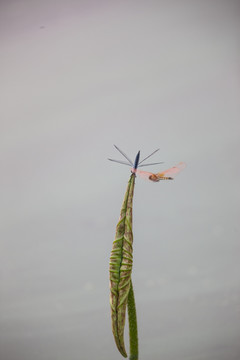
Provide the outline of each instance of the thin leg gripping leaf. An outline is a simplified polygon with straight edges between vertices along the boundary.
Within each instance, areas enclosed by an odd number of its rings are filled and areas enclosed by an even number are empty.
[[[126,308],[128,300],[129,291],[131,286],[131,280],[132,264],[133,260],[132,255],[132,245],[133,241],[132,226],[132,208],[133,196],[135,181],[135,175],[132,174],[128,183],[127,191],[126,191],[122,207],[119,221],[116,228],[116,234],[110,258],[110,299],[112,323],[112,329],[116,344],[121,354],[125,357],[127,357],[124,342],[124,332]]]

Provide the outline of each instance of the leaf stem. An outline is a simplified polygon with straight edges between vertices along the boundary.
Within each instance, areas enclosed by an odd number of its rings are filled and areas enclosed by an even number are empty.
[[[137,318],[135,302],[133,287],[132,282],[131,280],[130,288],[128,296],[128,310],[129,330],[129,335],[130,351],[130,355],[129,360],[138,360],[138,337],[137,322]]]

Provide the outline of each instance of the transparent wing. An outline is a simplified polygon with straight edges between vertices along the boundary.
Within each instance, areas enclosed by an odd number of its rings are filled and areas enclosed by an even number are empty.
[[[149,180],[155,181],[159,181],[162,177],[174,177],[182,170],[186,167],[186,164],[182,162],[180,162],[180,163],[173,167],[162,172],[154,174],[154,173],[144,171],[136,169],[135,173],[142,178]]]
[[[161,149],[158,149],[156,150],[142,160],[141,160],[139,164],[143,163],[143,162],[153,155],[158,151]]]
[[[157,164],[161,164],[164,162],[154,162],[156,163],[151,163],[139,165],[138,167],[142,167],[156,165]]]
[[[180,162],[180,163],[173,167],[162,172],[155,174],[156,175],[159,177],[173,177],[175,176],[182,170],[186,167],[186,164],[184,162]]]
[[[135,172],[137,175],[146,180],[149,180],[149,178],[152,174],[153,176],[153,173],[140,170],[137,169]]]
[[[116,160],[108,158],[109,161],[110,159],[110,161],[122,164],[130,166],[134,165],[127,162],[118,160]]]
[[[129,157],[119,148],[115,145],[113,146],[127,159],[129,163],[133,166],[133,163]]]

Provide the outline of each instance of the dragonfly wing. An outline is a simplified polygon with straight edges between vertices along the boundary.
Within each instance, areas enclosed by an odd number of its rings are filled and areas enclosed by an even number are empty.
[[[158,151],[161,149],[158,149],[156,150],[142,160],[141,161],[139,164],[143,163],[143,162],[153,155]]]
[[[119,148],[115,145],[113,146],[127,159],[129,163],[133,166],[133,163],[129,157]]]
[[[144,179],[149,180],[149,178],[152,174],[153,176],[153,173],[140,170],[136,169],[138,170],[135,170],[135,173],[139,176]]]
[[[132,166],[132,164],[130,164],[127,162],[119,160],[116,160],[108,158],[109,161],[110,159],[110,161],[122,164],[130,166]]]
[[[160,173],[155,174],[160,177],[173,177],[175,176],[182,170],[186,167],[186,164],[183,162],[181,162],[175,166]]]
[[[162,164],[164,162],[154,162],[156,163],[150,163],[137,166],[140,167],[150,166],[158,164]]]
[[[175,166],[160,173],[155,174],[150,172],[143,171],[138,169],[134,171],[137,175],[145,179],[157,182],[162,178],[167,177],[171,177],[172,179],[176,175],[182,170],[186,167],[186,164],[182,162]],[[133,169],[132,170],[133,172]]]

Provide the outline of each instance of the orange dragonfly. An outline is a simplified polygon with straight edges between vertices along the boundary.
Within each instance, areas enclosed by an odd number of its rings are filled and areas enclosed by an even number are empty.
[[[142,160],[140,162],[140,150],[137,154],[134,163],[131,160],[126,154],[115,145],[114,145],[117,150],[123,155],[128,162],[119,160],[109,159],[108,160],[122,164],[127,165],[132,167],[131,172],[141,177],[149,180],[154,182],[158,182],[161,180],[173,180],[176,175],[187,166],[184,162],[181,162],[175,166],[171,168],[161,172],[157,173],[153,173],[140,170],[138,168],[143,166],[147,166],[159,164],[163,163],[164,162],[159,162],[147,164],[143,164],[143,162],[157,152],[159,149],[156,150],[152,153]]]

